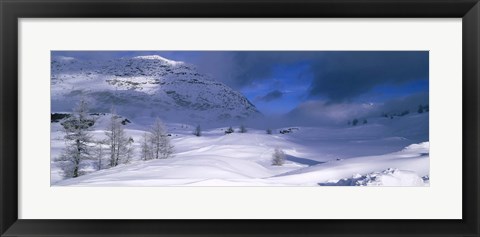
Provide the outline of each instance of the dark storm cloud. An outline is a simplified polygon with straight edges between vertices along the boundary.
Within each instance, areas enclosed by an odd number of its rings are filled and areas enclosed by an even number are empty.
[[[205,72],[210,73],[217,79],[236,89],[253,84],[255,82],[272,78],[276,67],[293,68],[300,62],[307,63],[310,67],[300,74],[306,73],[314,76],[308,92],[308,96],[313,98],[317,97],[326,98],[331,104],[351,100],[358,96],[368,92],[373,88],[380,85],[400,85],[411,81],[428,79],[428,51],[287,51],[234,51],[232,52],[213,52],[205,53],[195,63]]]
[[[330,52],[326,60],[319,60],[312,64],[312,71],[314,75],[314,80],[309,91],[311,96],[323,96],[334,102],[349,100],[367,92],[376,86],[389,84],[398,85],[411,81],[428,79],[428,52]]]
[[[274,100],[279,99],[284,95],[284,93],[278,90],[273,90],[275,91],[272,91],[263,96],[259,97],[258,100],[265,101],[265,102],[269,102]]]
[[[276,66],[288,66],[288,65],[313,56],[311,53],[295,52],[267,51],[230,51],[226,52],[205,52],[201,54],[201,56],[190,62],[196,65],[204,73],[212,75],[215,79],[223,82],[235,89],[240,89],[245,86],[251,85],[257,81],[270,79]]]

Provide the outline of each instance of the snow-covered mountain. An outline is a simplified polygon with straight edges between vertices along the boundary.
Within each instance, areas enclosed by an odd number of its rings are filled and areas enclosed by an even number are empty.
[[[108,60],[83,60],[67,57],[53,57],[51,63],[51,98],[52,112],[66,112],[71,111],[74,104],[82,98],[89,100],[92,112],[108,112],[113,106],[117,113],[131,117],[145,116],[150,117],[158,116],[164,119],[169,120],[196,122],[242,120],[262,115],[249,100],[239,92],[198,72],[194,66],[186,63],[167,59],[156,55]]]

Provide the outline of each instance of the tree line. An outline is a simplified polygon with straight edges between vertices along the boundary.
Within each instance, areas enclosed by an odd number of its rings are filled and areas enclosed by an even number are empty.
[[[85,174],[84,169],[88,164],[93,162],[97,170],[109,168],[128,163],[134,158],[134,139],[127,135],[123,125],[125,124],[120,116],[112,109],[108,125],[106,130],[104,139],[95,140],[90,132],[96,120],[89,113],[88,105],[85,100],[81,100],[75,107],[72,114],[66,118],[62,124],[64,131],[64,141],[66,145],[62,153],[56,160],[61,162],[60,167],[65,177],[77,177]],[[165,159],[171,157],[174,151],[165,127],[161,120],[157,118],[148,130],[144,133],[140,142],[140,159],[144,161],[154,159]]]

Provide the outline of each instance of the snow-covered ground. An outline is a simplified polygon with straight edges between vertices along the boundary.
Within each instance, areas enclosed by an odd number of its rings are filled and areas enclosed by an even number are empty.
[[[357,126],[344,126],[324,128],[320,127],[296,127],[292,133],[280,134],[281,128],[274,129],[271,135],[260,129],[247,128],[247,133],[238,133],[238,125],[234,133],[225,135],[226,127],[203,130],[201,137],[193,136],[194,125],[166,123],[175,152],[173,158],[146,161],[134,160],[127,164],[123,164],[113,168],[95,171],[93,167],[87,168],[87,174],[76,178],[63,179],[59,165],[55,160],[61,153],[64,146],[62,129],[60,123],[51,123],[51,183],[55,186],[234,186],[294,186],[367,185],[400,186],[429,186],[429,153],[428,130],[428,113],[410,115],[393,119],[379,117],[370,119],[368,124]],[[139,118],[126,125],[126,133],[134,139],[135,152],[139,153],[141,136],[148,127],[148,122]],[[99,117],[91,132],[96,139],[105,138],[106,117]],[[284,166],[272,166],[271,161],[274,148],[282,149],[288,156]]]

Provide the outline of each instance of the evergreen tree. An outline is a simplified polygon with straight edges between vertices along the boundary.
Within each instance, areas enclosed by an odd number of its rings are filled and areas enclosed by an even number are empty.
[[[241,125],[239,131],[241,133],[246,133],[247,131],[247,130],[244,125]]]
[[[359,120],[355,118],[352,122],[352,125],[355,126],[357,125],[359,121],[357,121]]]
[[[423,107],[424,106],[420,105],[419,104],[417,112],[419,113],[423,113],[424,111],[423,112]]]
[[[193,133],[194,135],[199,137],[200,135],[201,137],[201,129],[200,125],[197,125]]]
[[[283,150],[276,148],[275,147],[274,153],[272,155],[272,165],[278,166],[282,166],[285,163],[286,155]]]

